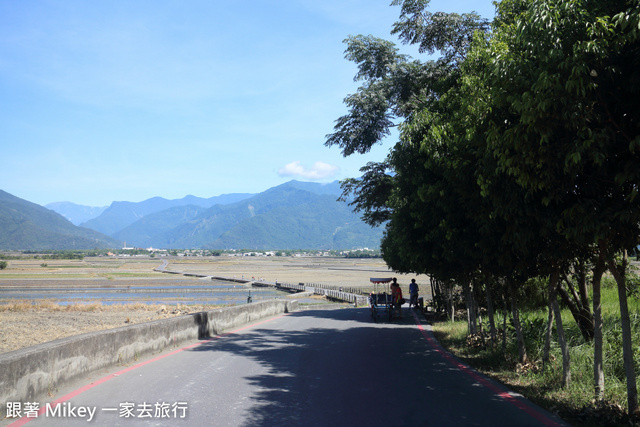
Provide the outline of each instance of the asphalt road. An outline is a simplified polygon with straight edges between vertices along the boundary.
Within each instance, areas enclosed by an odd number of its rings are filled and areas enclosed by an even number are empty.
[[[46,412],[11,424],[34,426],[140,425],[293,426],[520,426],[563,425],[562,421],[465,366],[438,346],[426,324],[405,307],[402,321],[372,323],[367,308],[356,309],[303,311],[266,320],[215,338],[154,356],[129,367],[102,372],[57,393],[59,409],[46,411],[47,402],[36,403]]]

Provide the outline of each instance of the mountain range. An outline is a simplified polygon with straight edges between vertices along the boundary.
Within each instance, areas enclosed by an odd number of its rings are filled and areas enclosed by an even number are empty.
[[[36,250],[59,249],[89,249],[118,247],[119,242],[110,237],[91,229],[76,226],[59,214],[44,207],[19,198],[0,190],[0,249],[7,250]]]
[[[337,201],[341,193],[339,183],[322,184],[307,182],[291,181],[258,194],[239,193],[222,195],[206,199],[193,196],[172,200],[156,197],[140,202],[113,202],[108,208],[94,208],[60,201],[46,206],[52,210],[25,201],[20,205],[24,210],[28,206],[50,212],[51,217],[39,216],[41,230],[47,230],[55,223],[66,222],[69,230],[91,232],[94,239],[100,237],[101,245],[93,244],[82,248],[107,247],[119,247],[126,242],[126,246],[165,248],[246,249],[348,249],[361,247],[378,248],[382,234],[382,228],[372,228],[362,222],[346,203]],[[37,231],[30,232],[33,238],[25,240],[18,235],[6,236],[3,226],[0,230],[0,249],[69,249],[68,245],[63,248],[48,237],[44,243],[36,242]],[[4,217],[5,201],[0,197],[0,226]],[[71,242],[86,245],[90,241]],[[15,222],[13,229],[20,229]],[[4,192],[16,200],[21,200]]]
[[[242,200],[252,195],[250,194],[227,194],[206,199],[190,195],[181,199],[169,200],[159,197],[155,197],[139,202],[113,202],[110,206],[97,216],[82,223],[80,225],[90,228],[105,234],[111,235],[143,218],[147,215],[155,213],[175,207],[190,206],[204,208],[208,208],[217,204],[226,204]]]
[[[78,225],[98,216],[108,208],[108,206],[98,207],[93,207],[80,205],[70,202],[55,202],[45,205],[45,207],[58,213],[63,216],[75,225]]]

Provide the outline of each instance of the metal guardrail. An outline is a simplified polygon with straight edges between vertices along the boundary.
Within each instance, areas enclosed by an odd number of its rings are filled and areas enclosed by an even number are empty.
[[[358,293],[345,291],[345,290],[336,289],[332,286],[313,284],[308,284],[300,283],[296,285],[295,284],[277,283],[276,288],[285,288],[291,290],[312,292],[316,295],[324,296],[330,299],[351,303],[357,306],[367,305],[367,297]],[[353,290],[351,287],[349,290]]]

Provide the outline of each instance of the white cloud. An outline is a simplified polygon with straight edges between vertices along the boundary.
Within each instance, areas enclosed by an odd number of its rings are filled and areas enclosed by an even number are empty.
[[[297,177],[312,180],[320,180],[329,179],[334,178],[339,169],[337,166],[332,165],[319,161],[315,162],[311,168],[307,168],[302,165],[300,161],[295,161],[286,165],[282,168],[278,170],[278,175],[284,177]]]

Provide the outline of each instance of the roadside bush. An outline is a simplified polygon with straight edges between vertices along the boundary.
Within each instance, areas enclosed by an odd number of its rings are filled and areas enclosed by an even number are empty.
[[[8,264],[6,261],[0,261],[0,270],[3,270],[7,268]]]
[[[535,277],[528,280],[520,285],[517,291],[519,305],[522,310],[531,310],[546,309],[548,303],[548,299],[546,295],[548,286],[548,283],[546,278]]]
[[[593,405],[593,342],[585,343],[575,322],[567,309],[562,310],[563,327],[569,346],[571,361],[571,384],[568,389],[561,386],[562,366],[562,356],[557,341],[557,335],[554,321],[549,364],[542,370],[542,360],[547,314],[547,309],[521,311],[520,318],[530,363],[524,365],[517,364],[518,351],[512,321],[507,322],[507,344],[505,353],[500,345],[494,347],[469,346],[468,342],[462,343],[462,337],[466,335],[466,321],[434,323],[434,333],[444,347],[452,351],[477,368],[516,389],[543,406],[557,412],[573,425],[591,426],[602,425],[640,425],[625,414],[626,400],[626,377],[623,364],[621,327],[615,282],[611,279],[613,285],[603,289],[603,325],[605,388],[605,402],[601,405]],[[633,343],[640,343],[640,300],[630,298],[629,306]],[[640,360],[640,346],[634,344],[634,360]],[[636,375],[640,376],[640,364],[636,364]],[[622,421],[613,423],[614,418]]]
[[[616,289],[617,285],[614,278],[609,275],[607,275],[602,278],[601,287],[603,289]]]
[[[527,348],[538,347],[544,342],[546,333],[546,323],[544,318],[535,314],[529,315],[525,313],[521,317],[521,325],[523,334]],[[515,329],[514,331],[514,339],[515,337]]]
[[[640,276],[635,272],[631,272],[626,276],[627,283],[627,287],[629,296],[635,299],[640,299]]]

